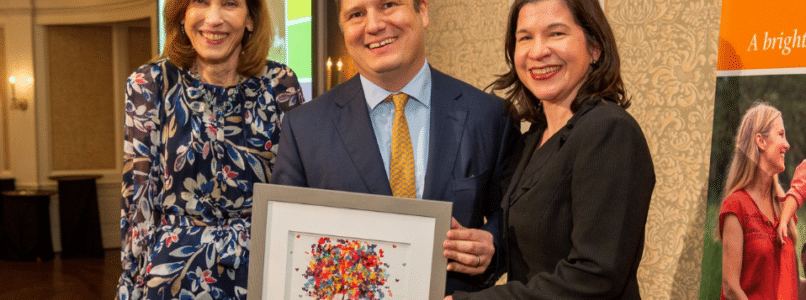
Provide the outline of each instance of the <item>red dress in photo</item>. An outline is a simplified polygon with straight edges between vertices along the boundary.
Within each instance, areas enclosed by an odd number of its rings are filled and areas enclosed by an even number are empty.
[[[770,221],[763,215],[754,201],[748,193],[743,189],[734,192],[726,198],[722,205],[719,217],[720,233],[724,222],[724,218],[729,214],[736,215],[740,223],[743,233],[743,244],[742,267],[740,278],[740,286],[750,300],[755,299],[797,299],[797,293],[798,273],[796,265],[794,244],[788,236],[784,247],[777,241],[776,230],[779,221],[777,217]],[[725,299],[724,290],[721,299]]]

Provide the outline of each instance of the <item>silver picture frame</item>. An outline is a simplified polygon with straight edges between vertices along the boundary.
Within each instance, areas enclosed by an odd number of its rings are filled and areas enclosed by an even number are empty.
[[[329,286],[325,288],[327,280],[322,276],[335,277],[329,273],[325,275],[314,267],[314,262],[321,262],[321,246],[363,245],[363,249],[369,249],[380,261],[381,266],[374,269],[383,273],[385,284],[377,285],[379,281],[374,282],[373,290],[396,298],[441,300],[444,296],[447,260],[443,255],[442,244],[450,227],[452,202],[400,198],[386,196],[266,184],[255,184],[253,202],[248,287],[247,292],[250,299],[315,299],[315,293],[337,293]],[[336,262],[335,266],[345,264]],[[328,268],[334,268],[332,262]],[[362,266],[364,273],[368,270]]]

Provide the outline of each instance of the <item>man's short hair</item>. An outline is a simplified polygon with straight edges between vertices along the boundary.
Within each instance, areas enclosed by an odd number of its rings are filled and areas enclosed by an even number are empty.
[[[419,3],[423,0],[412,0],[414,8],[416,12],[419,12],[420,8],[419,7]],[[340,14],[341,10],[341,0],[333,0],[335,1],[338,13]]]

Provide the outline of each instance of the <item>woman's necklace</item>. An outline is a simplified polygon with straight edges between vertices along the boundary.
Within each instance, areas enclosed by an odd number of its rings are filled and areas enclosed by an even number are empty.
[[[238,78],[234,87],[235,91],[231,93],[229,88],[221,86],[221,89],[224,99],[223,101],[217,101],[216,96],[207,88],[202,87],[201,90],[206,106],[209,107],[214,117],[213,126],[217,128],[216,133],[216,138],[219,142],[224,140],[224,132],[223,127],[225,123],[225,115],[239,112],[239,108],[233,107],[237,95],[241,94],[241,86],[243,82],[243,76],[238,73]],[[194,63],[194,64],[190,71],[192,76],[204,84],[210,84],[205,81],[198,70],[198,63]]]

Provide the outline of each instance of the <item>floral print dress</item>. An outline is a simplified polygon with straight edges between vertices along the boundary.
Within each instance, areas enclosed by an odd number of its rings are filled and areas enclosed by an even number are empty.
[[[282,113],[304,102],[296,75],[286,66],[269,60],[262,76],[244,79],[239,85],[225,88],[202,83],[197,74],[171,64],[167,58],[141,67],[127,79],[121,223],[123,273],[119,281],[117,299],[245,299],[249,253],[253,183],[269,181],[279,139]]]

